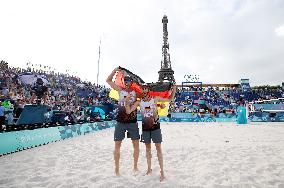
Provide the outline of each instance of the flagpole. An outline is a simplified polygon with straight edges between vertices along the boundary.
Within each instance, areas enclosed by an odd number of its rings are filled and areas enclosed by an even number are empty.
[[[97,86],[99,86],[99,80],[98,82],[99,76],[99,70],[100,56],[100,49],[101,43],[101,39],[100,37],[99,51],[98,64],[97,78]]]

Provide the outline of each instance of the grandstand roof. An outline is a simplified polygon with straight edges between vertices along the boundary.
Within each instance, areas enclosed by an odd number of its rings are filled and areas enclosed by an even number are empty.
[[[237,87],[240,85],[238,84],[202,84],[202,87],[206,87],[210,86],[215,87]],[[199,84],[193,84],[191,85],[183,85],[183,87],[191,86],[196,85],[201,85]],[[177,85],[178,87],[182,87],[182,85]]]

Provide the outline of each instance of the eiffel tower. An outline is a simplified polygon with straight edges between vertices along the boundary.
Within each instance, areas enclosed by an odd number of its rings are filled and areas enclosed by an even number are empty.
[[[163,26],[163,38],[162,55],[161,68],[159,72],[158,71],[159,77],[159,82],[167,81],[171,82],[175,82],[174,75],[174,71],[172,70],[170,56],[169,51],[168,34],[167,26],[168,20],[166,15],[165,14],[162,20]]]

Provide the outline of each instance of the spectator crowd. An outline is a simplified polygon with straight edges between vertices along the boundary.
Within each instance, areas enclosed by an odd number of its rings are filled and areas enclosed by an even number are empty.
[[[211,113],[215,115],[219,113],[236,113],[236,108],[240,105],[248,104],[250,102],[262,101],[274,99],[284,98],[284,89],[279,86],[270,87],[272,86],[262,86],[251,88],[245,90],[240,86],[238,87],[223,87],[223,88],[208,86],[204,87],[200,86],[192,86],[180,88],[179,89],[176,95],[175,101],[170,103],[170,112],[182,112],[201,113],[199,112],[207,113]]]
[[[40,104],[44,104],[50,107],[54,111],[60,111],[66,113],[66,119],[76,121],[82,119],[86,120],[90,114],[87,110],[89,106],[115,106],[116,102],[108,97],[110,90],[104,86],[100,86],[82,80],[78,77],[67,74],[57,73],[53,71],[44,71],[40,69],[34,69],[29,67],[25,69],[12,67],[5,62],[1,60],[0,65],[0,125],[6,124],[10,125],[14,124],[21,114],[25,105]],[[270,86],[262,86],[251,88],[248,85],[245,90],[241,87],[224,87],[222,88],[209,86],[203,87],[201,85],[197,86],[193,86],[179,87],[174,101],[170,103],[169,112],[172,113],[176,112],[209,113],[216,115],[219,113],[235,113],[238,105],[252,102],[279,98],[284,97],[284,90],[279,86],[272,87]]]
[[[90,82],[83,81],[78,77],[60,73],[49,72],[41,70],[29,68],[26,69],[10,67],[7,62],[1,61],[0,64],[0,99],[2,108],[0,108],[1,123],[13,124],[19,117],[24,108],[25,105],[38,104],[42,104],[50,106],[52,110],[64,111],[66,114],[70,114],[77,119],[81,117],[84,108],[93,105],[103,105],[114,104],[115,102],[108,97],[109,89],[102,86],[93,84]]]

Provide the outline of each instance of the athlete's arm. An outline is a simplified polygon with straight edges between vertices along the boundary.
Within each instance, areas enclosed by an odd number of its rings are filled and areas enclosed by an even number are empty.
[[[172,91],[171,95],[169,99],[160,97],[155,96],[157,97],[153,98],[155,99],[155,102],[169,102],[173,101],[175,96],[176,90],[176,85],[173,85],[172,90]]]
[[[121,87],[115,84],[112,80],[113,76],[115,75],[116,71],[119,71],[120,69],[118,67],[114,69],[108,77],[106,81],[110,86],[112,88],[116,90],[117,91],[121,91]]]
[[[131,96],[129,94],[126,98],[125,103],[126,113],[129,114],[137,109],[137,108],[140,104],[140,101],[137,101],[131,106],[130,107],[129,100]]]
[[[166,105],[164,104],[157,104],[157,108],[158,106],[161,110],[162,109],[166,108]]]

